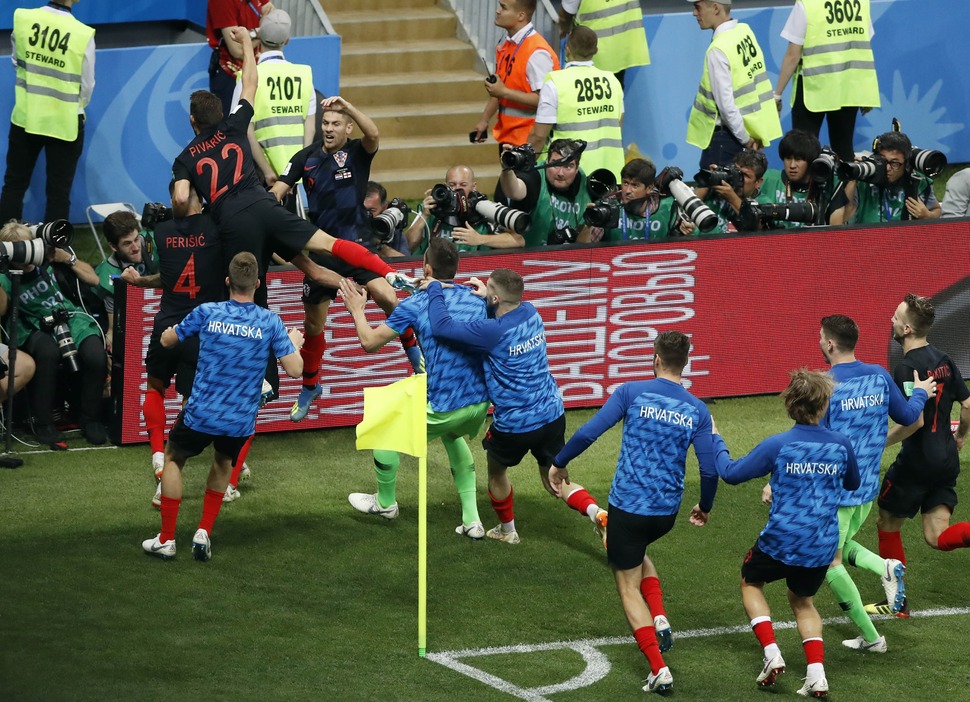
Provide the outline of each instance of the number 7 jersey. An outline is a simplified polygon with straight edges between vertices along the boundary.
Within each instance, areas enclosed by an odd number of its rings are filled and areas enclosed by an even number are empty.
[[[199,214],[182,219],[167,221],[159,224],[154,232],[159,259],[160,273],[163,292],[155,323],[156,329],[162,330],[179,322],[193,309],[206,302],[217,302],[227,299],[226,275],[218,227],[212,218],[205,214]]]

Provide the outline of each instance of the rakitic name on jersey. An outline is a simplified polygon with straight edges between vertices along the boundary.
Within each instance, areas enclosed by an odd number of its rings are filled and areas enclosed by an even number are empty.
[[[693,428],[693,417],[669,410],[650,406],[640,406],[640,417],[682,426],[689,428]]]
[[[544,334],[540,334],[520,344],[517,344],[509,347],[509,356],[515,356],[523,354],[541,347],[543,344],[545,339]]]
[[[786,472],[790,474],[811,474],[834,475],[838,473],[838,464],[813,462],[799,463],[786,463]]]
[[[873,394],[856,397],[848,398],[841,400],[841,410],[853,410],[882,405],[884,402],[884,395],[881,393],[877,395]]]
[[[246,337],[256,339],[263,339],[262,329],[258,327],[247,326],[240,324],[234,324],[210,320],[206,328],[208,332],[227,335]]]
[[[196,248],[205,246],[205,234],[200,235],[184,236],[166,236],[164,240],[167,248]]]

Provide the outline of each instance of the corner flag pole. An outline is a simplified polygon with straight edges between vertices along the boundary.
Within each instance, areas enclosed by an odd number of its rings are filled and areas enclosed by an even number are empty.
[[[422,455],[419,459],[418,476],[418,615],[418,652],[420,657],[425,657],[426,653],[427,615],[427,457]]]

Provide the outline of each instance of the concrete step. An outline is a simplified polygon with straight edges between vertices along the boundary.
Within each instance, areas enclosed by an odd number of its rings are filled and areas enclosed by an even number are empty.
[[[388,192],[388,198],[397,197],[409,199],[423,199],[425,191],[437,183],[443,182],[448,168],[451,164],[441,167],[429,167],[405,169],[384,169],[379,165],[380,156],[377,156],[371,174],[371,179],[383,184]],[[465,163],[473,167],[479,190],[491,199],[501,170],[499,164],[477,166]]]
[[[327,12],[336,32],[341,36],[342,45],[364,42],[403,41],[419,37],[426,41],[455,38],[457,34],[457,19],[453,13],[448,10],[435,7],[422,8],[373,11]]]
[[[467,140],[467,135],[478,121],[484,106],[484,102],[463,102],[459,103],[436,103],[431,114],[427,105],[422,104],[408,105],[394,105],[371,108],[365,111],[378,125],[382,138],[455,135],[455,141]]]
[[[316,0],[322,3],[328,15],[344,12],[373,12],[390,10],[431,8],[437,6],[437,0]]]
[[[474,49],[466,42],[454,38],[431,42],[410,40],[401,42],[369,42],[351,43],[342,47],[341,62],[341,76],[379,74],[391,67],[396,72],[419,72],[424,74],[429,71],[474,70],[480,61]]]
[[[488,98],[483,86],[483,76],[471,70],[463,71],[431,72],[418,76],[412,73],[384,73],[367,76],[349,76],[341,78],[341,94],[367,112],[366,106],[423,104],[465,101],[472,102],[479,101],[483,110]],[[426,114],[433,115],[435,109],[429,107]]]
[[[442,135],[430,137],[402,137],[382,138],[379,153],[375,160],[379,160],[382,168],[393,169],[413,167],[417,165],[444,164],[450,165],[487,158],[497,162],[498,156],[494,146],[489,150],[478,144],[472,144],[468,141],[467,132],[463,139],[458,135]],[[483,157],[483,150],[488,154]]]

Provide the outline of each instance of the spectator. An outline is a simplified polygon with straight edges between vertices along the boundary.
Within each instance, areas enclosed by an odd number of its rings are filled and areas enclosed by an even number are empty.
[[[841,207],[833,215],[832,223],[873,223],[914,219],[940,218],[942,209],[933,192],[932,179],[912,168],[909,158],[912,147],[910,139],[902,132],[893,131],[883,134],[874,141],[874,151],[884,162],[876,164],[875,175],[866,182],[851,180],[847,182],[843,199],[836,205]]]
[[[947,182],[942,208],[942,216],[949,217],[959,217],[970,216],[970,168],[966,168],[952,175]]]
[[[368,181],[366,193],[363,202],[363,206],[372,219],[384,212],[388,207],[387,192],[383,185],[374,181]],[[404,231],[404,221],[395,229],[392,239],[387,244],[382,244],[379,253],[382,257],[388,258],[410,256],[411,252]]]
[[[612,2],[608,0],[563,0],[559,12],[559,24],[562,39],[572,31],[574,23],[592,29],[600,39],[600,47],[594,59],[594,65],[599,69],[613,73],[622,86],[626,68],[650,64],[649,51],[639,2]]]
[[[82,434],[92,444],[103,444],[107,440],[102,420],[102,398],[107,368],[107,358],[98,323],[66,299],[55,279],[51,265],[36,266],[28,265],[16,266],[22,270],[19,307],[18,345],[35,360],[36,371],[27,391],[34,437],[41,443],[57,449],[66,449],[65,436],[53,426],[53,414],[60,362],[65,356],[53,334],[54,324],[64,324],[69,331],[77,352],[72,358],[77,372],[72,374],[69,402],[78,415]],[[55,248],[52,263],[69,266],[78,279],[90,285],[97,285],[97,276],[92,268],[66,249]],[[0,241],[25,241],[33,238],[31,231],[24,225],[12,222],[0,228]],[[11,282],[8,276],[0,274],[0,316],[8,312]]]
[[[486,141],[489,122],[497,112],[498,117],[492,132],[499,144],[521,145],[525,143],[533,126],[539,98],[538,93],[546,77],[551,71],[559,69],[558,57],[548,43],[535,29],[531,20],[536,8],[536,0],[498,0],[494,24],[507,31],[506,39],[496,49],[495,72],[484,81],[484,87],[489,97],[481,118],[475,127],[473,140],[480,143]]]
[[[694,225],[688,221],[689,230],[681,230],[681,218],[673,219],[676,215],[672,198],[660,198],[655,190],[656,167],[651,160],[640,158],[636,158],[628,162],[621,171],[621,185],[618,198],[621,205],[618,226],[605,229],[602,241],[611,242],[633,240],[662,239],[674,234],[685,234],[693,231]]]
[[[687,142],[704,150],[700,160],[700,167],[705,168],[712,164],[728,166],[742,148],[760,149],[782,135],[779,117],[772,104],[770,82],[765,71],[765,56],[749,26],[730,17],[731,0],[699,0],[693,3],[693,13],[701,29],[714,29],[712,41],[706,53],[701,82],[689,117]]]
[[[0,198],[0,222],[22,219],[23,203],[39,153],[45,151],[47,180],[44,222],[70,218],[70,193],[84,141],[85,108],[90,102],[95,82],[95,31],[72,16],[72,7],[76,0],[56,0],[38,9],[15,9],[11,39],[11,59],[16,70],[15,103],[11,118],[4,184]],[[45,39],[56,35],[63,38],[55,45],[47,46]],[[37,28],[43,26],[42,41],[37,41]],[[57,70],[50,69],[51,63],[60,66]]]
[[[870,40],[874,34],[871,21],[869,0],[860,0],[842,6],[843,11],[832,11],[833,3],[820,0],[797,0],[780,35],[790,43],[783,58],[774,96],[779,113],[783,91],[793,75],[792,102],[792,127],[819,136],[823,120],[827,121],[830,141],[835,152],[845,161],[854,161],[853,137],[859,106],[865,111],[880,105],[880,96]]]
[[[250,38],[255,42],[258,38],[257,29],[262,18],[274,10],[275,6],[267,0],[251,0],[244,2],[237,0],[208,0],[206,15],[206,32],[208,44],[213,51],[209,63],[209,90],[218,97],[221,102],[224,115],[229,115],[233,104],[233,96],[238,74],[242,69],[245,49],[241,41],[233,36],[231,30],[238,26],[249,31]]]
[[[540,91],[535,124],[529,137],[529,142],[537,152],[544,150],[548,139],[569,138],[582,138],[588,142],[584,154],[584,167],[589,174],[603,167],[612,172],[614,179],[623,167],[624,157],[621,127],[623,114],[623,91],[621,83],[608,72],[594,67],[593,58],[597,51],[597,36],[589,27],[579,26],[570,34],[565,48],[567,63],[564,69],[550,73]],[[577,91],[575,85],[583,86]]]
[[[307,65],[290,63],[284,58],[283,47],[290,41],[291,17],[283,10],[276,9],[264,15],[260,21],[259,38],[263,51],[258,55],[257,68],[259,85],[264,87],[256,92],[253,119],[249,126],[248,134],[254,161],[268,187],[273,184],[294,153],[311,144],[313,140],[317,103],[313,86],[312,68]],[[241,95],[242,83],[237,81],[232,100],[232,106],[237,104]]]
[[[580,168],[581,144],[569,139],[560,139],[550,144],[547,161],[538,164],[538,168],[532,167],[520,171],[504,168],[500,176],[499,185],[514,207],[531,214],[531,225],[524,235],[513,234],[512,236],[521,238],[525,247],[591,242],[593,237],[592,229],[583,222],[583,213],[592,200],[589,192],[587,174]]]

